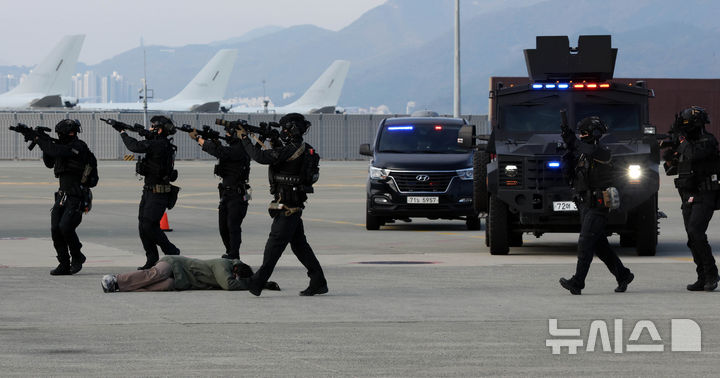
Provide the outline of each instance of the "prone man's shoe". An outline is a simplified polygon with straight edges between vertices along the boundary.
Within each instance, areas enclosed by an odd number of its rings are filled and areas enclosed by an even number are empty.
[[[568,290],[569,290],[572,295],[581,295],[581,290],[579,287],[575,286],[575,283],[571,280],[566,279],[562,277],[559,281],[562,287]]]
[[[54,269],[50,271],[50,274],[54,276],[65,275],[70,275],[72,274],[71,265],[69,264],[65,264],[61,263]]]
[[[107,293],[119,291],[118,285],[117,283],[117,279],[115,275],[106,275],[101,278],[101,285],[104,292]]]
[[[715,276],[715,277],[706,281],[704,285],[704,291],[714,291],[718,286],[718,282],[720,281],[720,277],[719,276]]]
[[[75,274],[79,272],[82,268],[82,266],[86,260],[86,256],[85,256],[81,254],[81,257],[76,259],[74,258],[72,261],[70,269],[71,273],[71,274]]]
[[[329,291],[327,285],[323,285],[323,286],[314,287],[310,286],[304,290],[300,292],[299,293],[300,296],[312,296],[316,295],[325,294]]]
[[[691,284],[687,285],[687,287],[686,287],[688,291],[704,291],[705,281],[703,278],[697,278],[699,279],[695,282]]]
[[[624,292],[627,290],[627,286],[632,282],[634,278],[634,274],[629,272],[628,276],[624,279],[618,282],[617,288],[613,291],[618,292]]]

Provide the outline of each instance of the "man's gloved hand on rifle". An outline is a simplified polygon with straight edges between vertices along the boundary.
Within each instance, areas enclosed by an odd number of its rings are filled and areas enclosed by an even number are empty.
[[[191,139],[197,141],[199,137],[198,133],[196,129],[193,129],[193,131],[189,132],[188,135]]]
[[[238,124],[236,127],[237,131],[237,136],[242,139],[246,137],[248,133],[247,131],[242,125]]]

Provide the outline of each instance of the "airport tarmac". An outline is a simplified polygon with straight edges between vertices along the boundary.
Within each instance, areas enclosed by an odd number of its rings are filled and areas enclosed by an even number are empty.
[[[49,212],[56,180],[40,161],[0,161],[0,369],[3,376],[539,376],[700,376],[715,375],[720,347],[720,293],[688,293],[684,286],[694,280],[694,265],[687,250],[677,196],[670,179],[664,176],[658,203],[669,219],[662,219],[657,257],[637,257],[631,248],[619,248],[617,235],[610,240],[636,278],[626,293],[614,293],[615,281],[601,262],[593,263],[583,296],[572,296],[558,285],[558,278],[574,273],[577,234],[548,234],[538,239],[525,234],[525,247],[512,249],[509,256],[489,256],[482,231],[466,231],[464,221],[416,220],[366,232],[364,225],[366,162],[321,162],[321,178],[303,216],[308,238],[326,272],[330,293],[307,299],[296,294],[308,284],[305,272],[290,250],[285,253],[272,277],[284,290],[255,297],[246,292],[202,291],[159,293],[102,293],[100,276],[134,269],[146,261],[137,234],[137,208],[142,184],[134,174],[134,162],[101,162],[93,209],[78,229],[88,260],[79,275],[55,278],[47,273],[56,263],[49,235]],[[176,208],[168,212],[172,240],[187,257],[214,258],[223,252],[217,228],[217,182],[210,161],[178,162],[180,195]],[[257,268],[271,223],[265,207],[269,201],[266,167],[252,163],[253,199],[243,225],[242,259]],[[692,319],[702,330],[702,351],[672,352],[672,319]],[[579,328],[583,345],[575,355],[551,353],[549,319],[558,319],[559,328]],[[610,351],[604,351],[599,337],[594,351],[587,351],[590,323],[602,319],[609,329]],[[649,320],[657,327],[659,341],[646,330],[637,341],[630,340],[639,320]],[[709,237],[714,250],[720,249],[717,217],[710,225]],[[628,352],[632,344],[653,344],[663,352]],[[615,320],[622,320],[622,335],[615,334]]]

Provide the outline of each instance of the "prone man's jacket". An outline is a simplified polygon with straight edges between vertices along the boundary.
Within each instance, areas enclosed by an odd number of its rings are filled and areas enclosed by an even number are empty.
[[[179,256],[172,255],[162,257],[160,260],[168,263],[172,266],[175,290],[193,290],[216,289],[228,290],[232,291],[239,290],[247,290],[248,288],[245,282],[234,278],[232,271],[234,263],[240,261],[220,258],[207,260],[203,260]]]

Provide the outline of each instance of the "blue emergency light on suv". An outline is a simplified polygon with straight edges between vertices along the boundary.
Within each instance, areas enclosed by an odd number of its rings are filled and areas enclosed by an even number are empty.
[[[466,221],[468,229],[476,230],[481,227],[478,215],[473,206],[473,181],[472,152],[457,145],[458,131],[467,122],[458,118],[428,117],[407,117],[405,118],[389,118],[382,121],[378,129],[373,145],[367,144],[360,145],[360,153],[372,157],[367,185],[366,226],[367,230],[377,230],[381,226],[399,219],[407,221],[415,217],[434,219],[461,219]]]

